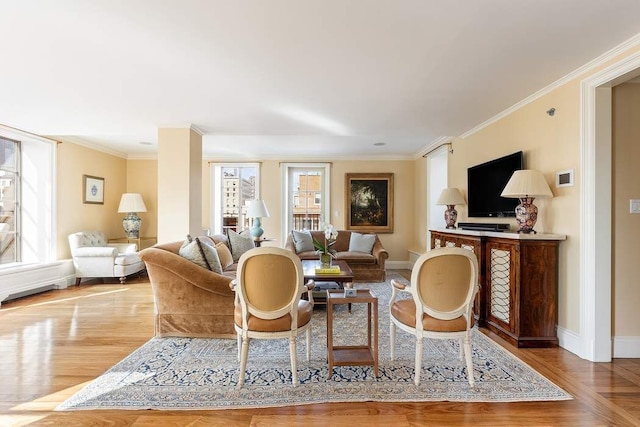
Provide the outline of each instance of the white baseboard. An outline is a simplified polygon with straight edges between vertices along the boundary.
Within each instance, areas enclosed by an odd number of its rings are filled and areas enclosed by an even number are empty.
[[[574,332],[564,328],[557,326],[557,333],[559,341],[559,346],[579,356],[580,357],[584,357],[581,353],[581,339],[579,335]]]
[[[613,338],[613,358],[640,358],[640,336],[617,336]]]

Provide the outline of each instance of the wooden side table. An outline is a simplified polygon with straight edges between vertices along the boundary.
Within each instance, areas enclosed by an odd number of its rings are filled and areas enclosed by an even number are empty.
[[[329,380],[332,376],[334,366],[360,366],[373,365],[376,378],[378,375],[378,299],[371,294],[369,290],[365,289],[358,289],[356,297],[344,297],[344,290],[327,290],[327,341],[328,363],[328,374]],[[359,303],[367,303],[367,345],[333,346],[333,306],[339,304],[356,304]]]

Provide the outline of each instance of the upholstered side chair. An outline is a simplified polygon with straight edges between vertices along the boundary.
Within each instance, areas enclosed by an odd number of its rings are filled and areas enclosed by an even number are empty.
[[[274,247],[262,247],[248,250],[240,257],[236,278],[232,284],[236,292],[234,316],[235,329],[237,334],[240,363],[238,387],[242,387],[244,382],[250,339],[289,339],[289,344],[293,386],[298,385],[296,350],[296,338],[299,334],[306,333],[306,358],[310,360],[311,336],[311,319],[313,312],[313,281],[305,284],[301,260],[292,251]],[[305,292],[308,296],[307,301],[301,298]]]
[[[465,359],[469,384],[473,388],[474,382],[470,336],[474,322],[472,307],[475,296],[478,291],[478,262],[474,252],[461,248],[443,248],[432,250],[420,256],[413,267],[410,287],[392,278],[392,295],[389,306],[390,310],[390,336],[391,358],[395,358],[396,327],[414,335],[416,340],[414,381],[417,386],[420,382],[420,377],[422,362],[423,338],[444,339],[456,339],[460,341],[460,359]],[[400,291],[410,293],[410,298],[398,299]]]
[[[140,272],[145,269],[145,265],[139,256],[136,244],[118,243],[107,243],[104,233],[99,231],[84,231],[71,234],[68,237],[73,262],[75,269],[76,285],[80,284],[82,278],[94,278],[115,277],[119,278],[121,284],[125,283],[127,276]]]

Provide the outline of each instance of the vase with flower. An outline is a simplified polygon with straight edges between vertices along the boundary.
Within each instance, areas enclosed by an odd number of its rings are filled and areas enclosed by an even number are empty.
[[[329,224],[325,224],[323,228],[324,232],[324,244],[313,238],[313,244],[317,254],[319,254],[319,258],[322,268],[330,267],[332,264],[332,260],[335,256],[336,252],[332,247],[335,243],[337,238],[338,232],[333,225]]]

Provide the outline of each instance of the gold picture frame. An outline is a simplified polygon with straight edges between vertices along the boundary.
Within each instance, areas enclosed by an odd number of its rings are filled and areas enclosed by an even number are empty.
[[[83,175],[83,204],[104,204],[104,178],[93,176],[87,175]]]
[[[347,223],[346,230],[382,233],[392,233],[394,217],[394,173],[347,173],[345,183],[345,207]]]

